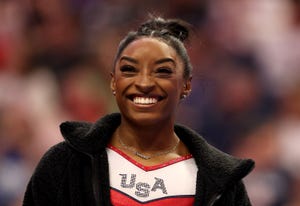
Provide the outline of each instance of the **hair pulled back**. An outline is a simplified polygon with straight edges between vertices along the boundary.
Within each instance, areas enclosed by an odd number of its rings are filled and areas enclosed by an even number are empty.
[[[188,39],[189,35],[189,24],[179,19],[164,19],[160,17],[155,17],[141,24],[137,31],[132,31],[127,34],[124,39],[120,42],[115,59],[115,63],[120,56],[123,51],[129,44],[138,39],[145,37],[156,38],[164,42],[173,48],[181,58],[184,64],[184,78],[188,78],[191,77],[192,70],[192,66],[184,44],[184,41]]]

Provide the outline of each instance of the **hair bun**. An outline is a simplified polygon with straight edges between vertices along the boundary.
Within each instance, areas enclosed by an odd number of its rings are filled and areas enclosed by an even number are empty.
[[[144,23],[139,27],[137,32],[141,35],[151,36],[152,35],[165,37],[163,36],[172,36],[178,39],[183,42],[183,41],[187,39],[189,35],[189,24],[181,20],[177,19],[170,19],[166,20],[162,18],[158,17],[151,19]]]

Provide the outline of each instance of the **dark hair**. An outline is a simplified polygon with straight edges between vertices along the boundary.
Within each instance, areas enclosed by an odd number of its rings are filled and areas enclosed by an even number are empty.
[[[158,17],[152,18],[141,25],[136,31],[132,31],[127,34],[124,39],[120,42],[115,59],[114,64],[114,68],[116,63],[116,62],[125,48],[131,43],[136,40],[143,37],[148,37],[160,39],[170,46],[175,49],[175,50],[181,58],[184,64],[184,78],[188,78],[191,77],[192,70],[192,66],[184,44],[184,41],[188,39],[189,35],[189,24],[181,20],[177,19],[165,19]]]

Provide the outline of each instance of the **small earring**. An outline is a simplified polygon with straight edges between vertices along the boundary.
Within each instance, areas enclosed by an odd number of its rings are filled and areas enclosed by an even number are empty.
[[[185,99],[187,96],[188,95],[184,94],[181,96],[181,99]]]
[[[113,91],[112,92],[114,96],[116,95],[116,91],[115,90]]]

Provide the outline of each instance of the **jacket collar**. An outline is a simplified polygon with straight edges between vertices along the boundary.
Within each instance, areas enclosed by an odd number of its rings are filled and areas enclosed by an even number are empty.
[[[180,125],[175,125],[174,129],[176,133],[181,140],[188,148],[192,154],[201,173],[205,173],[205,175],[211,177],[210,179],[218,190],[222,190],[233,182],[238,181],[247,175],[254,167],[254,162],[249,159],[239,159],[225,153],[208,144],[199,134],[187,127]],[[93,155],[99,153],[105,149],[112,135],[121,122],[121,115],[118,113],[113,113],[102,118],[95,123],[81,122],[65,122],[60,125],[61,132],[67,143],[68,143],[74,148],[79,151]]]
[[[74,148],[79,151],[90,154],[96,154],[104,150],[116,128],[120,125],[121,119],[120,113],[114,113],[109,115],[105,116],[94,123],[84,122],[75,122],[69,121],[65,122],[60,125],[60,129],[63,136],[67,143],[68,143]]]
[[[175,131],[176,133],[187,147],[192,154],[195,160],[198,167],[198,175],[197,184],[201,191],[195,191],[201,194],[200,195],[205,196],[203,200],[207,200],[214,195],[222,194],[225,190],[233,184],[239,181],[247,175],[253,170],[254,166],[254,161],[250,159],[240,159],[225,153],[210,145],[199,134],[187,127],[180,125],[175,125]],[[206,188],[206,190],[202,190],[202,188]]]

